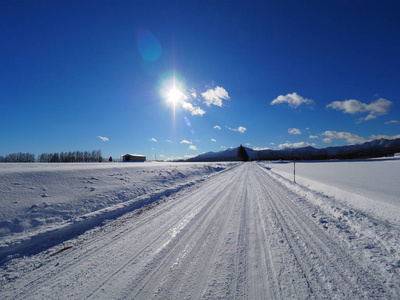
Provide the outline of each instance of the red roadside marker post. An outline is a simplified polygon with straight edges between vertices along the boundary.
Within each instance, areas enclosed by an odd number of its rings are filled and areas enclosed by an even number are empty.
[[[294,161],[294,183],[296,183],[295,176],[295,158]]]

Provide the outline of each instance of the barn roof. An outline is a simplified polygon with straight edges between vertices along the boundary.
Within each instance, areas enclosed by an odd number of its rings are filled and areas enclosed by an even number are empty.
[[[147,157],[143,155],[133,154],[126,154],[121,156],[125,157],[127,156],[140,157]]]

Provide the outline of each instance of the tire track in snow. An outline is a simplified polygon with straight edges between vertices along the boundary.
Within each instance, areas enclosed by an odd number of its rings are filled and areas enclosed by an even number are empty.
[[[220,210],[219,209],[222,204],[218,201],[214,201],[201,191],[196,190],[190,195],[183,197],[178,204],[184,211],[180,219],[173,224],[167,226],[167,228],[152,241],[147,243],[143,250],[139,253],[149,252],[141,256],[137,255],[122,263],[115,272],[105,280],[92,292],[87,296],[96,298],[99,292],[101,295],[102,287],[112,281],[120,281],[119,277],[123,270],[132,267],[138,267],[134,265],[140,264],[139,259],[148,260],[142,267],[141,272],[135,275],[135,281],[125,288],[129,290],[129,297],[136,293],[139,298],[143,295],[149,296],[152,294],[148,290],[154,292],[151,287],[152,279],[155,273],[165,272],[163,267],[169,262],[174,261],[173,255],[175,247],[181,247],[180,240],[182,235],[184,234],[199,220],[196,228],[207,225],[206,233],[210,231],[208,229],[214,226],[214,222],[204,223],[204,219],[214,219],[208,216],[213,215]],[[207,188],[214,190],[217,194],[216,198],[219,198],[226,194],[228,187],[212,181]],[[173,233],[171,239],[169,232],[173,232],[178,228],[178,232]],[[191,206],[190,203],[196,203],[195,207]],[[159,287],[161,282],[156,281]],[[121,286],[120,293],[124,290]],[[190,209],[184,208],[189,205]],[[200,241],[207,240],[206,237]],[[190,226],[186,226],[190,222]],[[128,285],[125,281],[124,285]],[[121,298],[126,298],[122,295]],[[220,219],[214,218],[218,221]]]
[[[257,265],[252,269],[255,270],[248,275],[252,279],[252,295],[254,299],[276,299],[281,298],[278,275],[279,268],[276,262],[278,256],[273,252],[274,246],[271,240],[275,232],[271,231],[271,222],[269,214],[263,213],[262,204],[263,199],[257,196],[250,202],[253,215],[254,224],[252,226],[254,229],[254,237],[250,245],[254,245],[250,256],[253,257],[253,264]],[[249,180],[250,184],[252,190],[256,190],[253,180]],[[269,284],[260,284],[260,278],[262,278],[261,282],[269,282]],[[260,262],[261,267],[257,267]]]
[[[230,186],[217,183],[212,183],[208,186],[203,186],[209,190],[213,190],[216,194],[211,198],[209,194],[202,202],[203,208],[181,231],[174,239],[168,247],[156,257],[152,257],[148,264],[151,266],[158,265],[156,268],[152,267],[145,268],[143,273],[138,276],[134,283],[127,287],[127,294],[123,294],[120,298],[130,297],[148,299],[153,297],[161,293],[163,297],[174,298],[173,291],[178,288],[177,285],[178,280],[186,290],[188,285],[193,289],[194,298],[198,298],[203,292],[202,287],[206,284],[204,280],[208,278],[203,274],[209,274],[220,243],[221,245],[221,233],[225,230],[220,230],[226,223],[225,219],[220,216],[230,217],[232,209],[224,210],[222,206],[227,203],[219,200],[233,193]],[[193,275],[189,276],[184,280],[180,280],[181,274],[196,274],[201,277],[193,281]],[[205,193],[200,190],[192,197],[196,198]],[[196,264],[184,263],[188,261],[195,261]],[[229,176],[226,180],[233,180]],[[215,189],[217,186],[222,190]],[[196,269],[191,268],[194,264]],[[183,249],[181,245],[186,245]],[[236,173],[234,177],[239,176]]]

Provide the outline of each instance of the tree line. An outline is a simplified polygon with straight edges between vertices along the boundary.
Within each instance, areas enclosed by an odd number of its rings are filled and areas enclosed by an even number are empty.
[[[41,153],[35,160],[35,155],[30,153],[15,153],[4,156],[0,156],[0,162],[52,162],[56,163],[61,162],[73,162],[71,163],[80,162],[103,162],[104,160],[102,155],[101,150],[94,150],[92,151],[80,151],[48,153]]]
[[[18,152],[20,153],[14,153],[3,156],[0,155],[0,162],[35,162],[35,155],[33,154],[28,153],[24,153]]]

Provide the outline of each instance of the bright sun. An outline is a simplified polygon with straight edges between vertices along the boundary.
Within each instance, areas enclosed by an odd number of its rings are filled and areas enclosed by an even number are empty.
[[[183,94],[181,91],[174,87],[168,93],[168,101],[172,103],[173,104],[175,104],[182,98]]]

